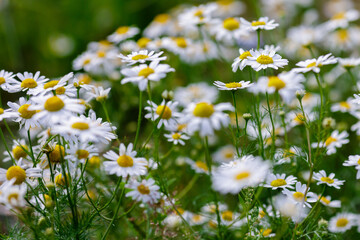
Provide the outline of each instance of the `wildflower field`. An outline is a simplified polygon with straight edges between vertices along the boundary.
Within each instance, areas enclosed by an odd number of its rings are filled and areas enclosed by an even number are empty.
[[[0,10],[6,20],[1,28],[8,40],[3,46],[12,57],[0,60],[0,133],[2,154],[0,167],[0,239],[296,239],[360,239],[360,30],[360,9],[358,0],[267,0],[176,1],[162,5],[164,9],[158,14],[149,8],[127,14],[127,6],[137,6],[138,1],[119,1],[113,10],[120,9],[128,19],[151,18],[144,26],[119,21],[114,28],[91,40],[91,19],[85,18],[89,23],[88,42],[76,53],[75,37],[58,33],[50,37],[50,50],[62,61],[59,65],[45,58],[27,69],[26,64],[32,61],[31,54],[23,58],[15,47],[16,31],[24,31],[8,17],[15,6],[24,11],[27,7],[18,1],[0,1]],[[87,8],[74,0],[73,10],[85,14]],[[105,25],[108,12],[98,15],[98,27]],[[44,27],[36,24],[31,27],[36,32]],[[64,20],[64,26],[71,28],[71,21]],[[26,22],[24,15],[18,14],[16,18]],[[78,56],[68,59],[72,50]],[[38,51],[30,46],[29,53]],[[79,29],[74,20],[74,29]]]

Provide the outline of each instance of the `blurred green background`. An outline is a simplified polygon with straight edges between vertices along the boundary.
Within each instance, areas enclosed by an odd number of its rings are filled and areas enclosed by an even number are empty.
[[[165,12],[171,8],[185,2],[199,4],[207,1],[158,0],[52,0],[0,0],[0,11],[1,15],[0,26],[0,69],[16,72],[29,71],[33,72],[39,70],[44,75],[51,78],[66,74],[72,70],[72,60],[86,49],[87,44],[92,41],[98,41],[104,39],[121,25],[135,25],[144,29],[157,14]]]

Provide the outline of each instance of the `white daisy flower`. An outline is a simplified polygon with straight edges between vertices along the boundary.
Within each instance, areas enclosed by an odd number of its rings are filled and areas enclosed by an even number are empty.
[[[304,109],[305,115],[305,117],[302,112],[293,111],[289,113],[288,114],[286,117],[286,121],[288,122],[288,126],[291,128],[297,126],[306,124],[304,123],[307,122],[311,122],[316,119],[317,114],[314,112],[309,112],[309,111]]]
[[[232,145],[225,145],[217,150],[212,156],[212,157],[215,162],[222,163],[228,163],[232,161],[233,161],[236,156],[236,150],[234,146]]]
[[[170,15],[165,13],[164,13],[157,15],[153,20],[144,30],[143,34],[147,37],[153,39],[159,37],[163,35],[171,35],[174,31],[174,21],[172,20]]]
[[[2,203],[9,209],[20,208],[24,208],[27,204],[25,200],[26,191],[27,189],[25,184],[17,185],[10,184],[6,184],[1,190],[0,199],[0,203]]]
[[[53,131],[55,134],[59,134],[65,138],[66,140],[75,142],[79,139],[82,142],[91,142],[96,143],[100,142],[103,143],[107,143],[116,138],[115,134],[111,132],[116,128],[109,123],[105,122],[101,122],[103,119],[95,119],[81,115],[80,117],[74,116],[70,117],[69,119],[63,120],[55,127]]]
[[[270,174],[267,179],[265,185],[264,183],[264,187],[271,188],[274,190],[279,188],[286,189],[286,188],[293,189],[294,187],[293,185],[296,183],[297,179],[297,178],[291,175],[286,177],[286,174],[282,173],[284,174]]]
[[[180,132],[172,132],[168,134],[164,134],[168,141],[173,143],[175,145],[179,144],[181,145],[185,145],[185,144],[184,140],[188,140],[191,138],[184,133]]]
[[[340,232],[344,232],[352,228],[355,224],[355,218],[354,214],[350,213],[338,213],[338,214],[330,219],[329,222],[328,228],[330,232],[336,232],[334,233]]]
[[[231,227],[239,227],[245,223],[246,223],[246,221],[245,219],[239,220],[238,219],[240,216],[240,214],[229,210],[225,210],[225,211],[220,212],[221,224],[225,225],[226,226],[231,225]]]
[[[135,27],[124,26],[120,26],[122,27],[117,28],[117,30],[112,34],[108,36],[108,40],[111,42],[116,43],[118,43],[126,39],[131,38],[139,33],[139,29]]]
[[[277,160],[275,164],[278,165],[280,165],[286,163],[291,163],[292,159],[294,159],[299,156],[301,156],[301,149],[295,146],[291,146],[290,148],[286,149],[277,149],[276,153],[275,154],[275,159]]]
[[[245,51],[244,49],[240,48],[239,51],[239,57],[235,58],[232,64],[232,71],[235,72],[236,72],[237,69],[240,69],[242,71],[248,65],[248,57],[251,56],[252,56],[250,52],[251,51]]]
[[[82,70],[82,69],[86,71],[86,72],[90,72],[92,69],[93,63],[95,58],[95,54],[92,52],[84,52],[76,58],[73,62],[73,69],[76,70]]]
[[[345,68],[346,69],[354,68],[355,67],[360,65],[360,58],[337,58],[338,60],[339,65]]]
[[[2,121],[4,119],[14,118],[18,118],[19,117],[19,113],[13,111],[13,109],[9,108],[11,109],[6,109],[0,108],[0,121]]]
[[[35,74],[27,72],[24,72],[24,74],[20,73],[17,74],[17,78],[21,81],[8,79],[14,91],[18,92],[21,91],[25,91],[36,88],[39,84],[41,84],[45,83],[48,79],[44,76],[40,76],[40,72],[38,70]],[[31,94],[31,92],[28,93]]]
[[[187,124],[187,128],[190,134],[193,134],[198,131],[202,137],[207,136],[211,136],[214,134],[214,130],[219,130],[223,126],[227,126],[230,121],[228,114],[223,113],[223,111],[234,111],[234,107],[229,103],[221,103],[216,105],[206,102],[201,102],[196,104],[194,103],[190,104],[184,111],[184,116],[183,121]]]
[[[15,185],[19,185],[25,182],[30,180],[30,178],[35,178],[40,177],[42,176],[41,171],[42,173],[42,169],[38,168],[28,167],[27,164],[24,164],[22,159],[17,162],[17,165],[11,166],[7,169],[0,168],[0,182],[10,181],[10,180],[14,178],[16,179],[14,183]]]
[[[99,152],[97,148],[95,146],[91,145],[89,145],[89,143],[80,142],[82,143],[74,144],[69,144],[69,148],[66,152],[67,156],[64,158],[71,160],[76,163],[80,162],[84,164],[86,161],[90,159],[94,156],[98,156]]]
[[[312,71],[316,73],[318,73],[320,72],[320,68],[324,65],[334,64],[337,63],[337,59],[330,53],[329,54],[320,56],[321,57],[305,60],[306,61],[301,61],[296,64],[299,68],[295,68],[291,70],[294,72],[299,73],[304,73]]]
[[[34,117],[40,121],[44,126],[49,126],[55,123],[59,123],[65,119],[70,117],[77,113],[81,114],[85,111],[85,106],[83,105],[81,100],[77,99],[72,99],[61,95],[57,96],[48,95],[44,96],[38,96],[31,99],[35,104],[29,106],[29,110],[39,111]]]
[[[249,82],[251,81],[242,81],[238,82],[224,83],[220,81],[216,81],[215,80],[214,85],[218,87],[219,90],[226,90],[235,91],[235,90],[247,88],[253,85],[254,84]]]
[[[262,69],[272,68],[275,69],[281,68],[287,65],[289,60],[285,59],[281,59],[283,58],[273,50],[272,51],[263,49],[259,49],[261,50],[250,50],[250,54],[252,55],[247,57],[248,61],[248,65],[250,65],[255,71],[259,71]]]
[[[360,155],[350,155],[347,160],[343,163],[343,166],[355,166],[355,168],[357,171],[356,179],[360,179]]]
[[[213,86],[209,86],[209,85],[203,82],[199,82],[201,83],[195,83],[191,84],[186,87],[179,87],[175,89],[174,96],[174,100],[176,100],[183,107],[187,107],[187,106],[192,103],[205,102],[214,103],[218,96],[218,92],[217,88]]]
[[[121,82],[123,84],[130,82],[132,82],[136,84],[138,84],[140,91],[144,91],[148,85],[148,81],[158,81],[166,77],[166,73],[172,72],[176,71],[167,64],[159,64],[159,61],[152,61],[149,65],[145,64],[141,64],[141,65],[130,68],[123,69],[121,72],[125,77]]]
[[[42,94],[40,95],[45,95],[48,93],[53,91],[54,92],[57,94],[59,93],[59,95],[64,94],[66,90],[65,88],[66,86],[73,77],[74,76],[72,72],[64,76],[59,80],[51,80],[38,85],[36,88],[29,89],[28,93],[32,95],[37,95]]]
[[[245,27],[246,28],[253,31],[262,30],[272,30],[279,26],[279,24],[274,22],[276,21],[274,20],[269,20],[269,18],[267,17],[260,17],[259,19],[251,22],[248,21],[243,18],[241,18],[241,21],[242,23]]]
[[[296,97],[295,92],[300,89],[304,88],[302,84],[305,80],[304,76],[290,71],[291,72],[283,72],[276,76],[272,76],[260,77],[257,83],[250,88],[249,91],[255,93],[259,92],[263,93],[267,92],[271,94],[277,91],[285,102],[289,104]]]
[[[337,200],[331,200],[331,196],[322,196],[322,197],[319,195],[315,198],[320,199],[320,203],[321,203],[326,206],[334,208],[341,208],[341,201]]]
[[[119,55],[123,62],[127,62],[129,66],[137,63],[144,63],[147,61],[156,61],[160,62],[161,61],[166,60],[167,57],[166,56],[160,57],[163,53],[162,51],[157,53],[155,53],[155,51],[141,50],[138,52],[133,52],[130,54],[126,56],[125,56],[122,54]]]
[[[338,132],[340,131],[336,130],[331,133],[331,135],[326,140],[319,143],[319,147],[323,148],[326,148],[327,152],[326,150],[327,155],[330,155],[336,153],[337,148],[343,147],[341,146],[348,143],[349,143],[349,139],[346,139],[350,136],[349,135],[346,130],[340,133]],[[317,148],[318,147],[318,143],[312,143],[312,147],[315,148]]]
[[[185,159],[185,160],[191,167],[196,173],[203,173],[208,174],[209,172],[209,171],[208,167],[206,163],[200,160],[194,161],[188,158]]]
[[[190,225],[192,226],[201,225],[207,222],[208,220],[209,219],[201,214],[190,213],[188,219]]]
[[[159,122],[158,123],[157,128],[161,128],[163,124],[166,128],[170,128],[175,126],[177,122],[177,118],[178,119],[182,116],[176,109],[178,102],[176,102],[171,101],[167,102],[166,103],[164,99],[160,105],[158,105],[150,101],[148,101],[149,106],[145,107],[145,108],[149,113],[145,114],[145,118],[152,119],[150,120],[155,121],[160,118]]]
[[[308,208],[305,208],[299,204],[298,204],[291,199],[283,195],[276,197],[274,203],[276,209],[280,212],[282,216],[290,217],[293,221],[298,223],[300,222],[307,216]]]
[[[13,158],[15,161],[16,162],[22,159],[27,160],[22,162],[25,163],[30,160],[28,158],[31,156],[28,156],[29,148],[26,143],[24,139],[19,139],[21,140],[13,140],[13,143],[10,154],[11,154],[11,157],[9,156],[7,151],[4,151],[4,155],[6,156],[3,160],[4,162],[8,162],[9,161]],[[33,164],[31,161],[31,165]]]
[[[328,176],[327,176],[325,171],[323,170],[322,170],[318,173],[314,173],[314,174],[313,178],[317,181],[317,185],[324,184],[328,185],[329,186],[335,187],[336,189],[340,189],[340,186],[346,181],[344,180],[339,180],[334,178],[336,174],[332,173]]]
[[[348,98],[346,101],[342,101],[334,104],[331,106],[331,111],[333,112],[337,112],[339,111],[344,113],[345,112],[351,113],[352,112],[356,111],[360,109],[360,106],[359,106],[352,101],[352,98]]]
[[[232,44],[242,37],[244,35],[248,35],[248,30],[242,26],[240,19],[241,18],[229,17],[223,20],[217,19],[212,20],[211,25],[210,31],[215,37],[217,41],[223,41],[223,42],[228,44]]]
[[[151,178],[147,179],[143,179],[141,182],[133,181],[125,185],[127,186],[124,187],[129,188],[133,190],[127,193],[126,192],[126,197],[130,197],[136,201],[140,201],[144,203],[148,203],[153,204],[158,202],[160,198],[160,194],[159,191],[160,187],[156,185],[154,180]]]
[[[197,26],[207,23],[209,23],[211,19],[211,13],[215,11],[217,7],[216,4],[208,4],[204,5],[200,5],[185,9],[183,13],[179,14],[178,18],[178,22],[179,26],[187,30],[197,30]]]
[[[12,73],[14,72],[8,72],[4,70],[1,70],[0,73],[0,88],[4,90],[5,91],[12,92],[16,92],[16,89],[15,91],[10,83],[16,83],[17,81],[15,79],[15,74]]]
[[[86,100],[86,102],[88,102],[93,99],[95,99],[97,101],[103,101],[108,98],[109,93],[111,90],[111,88],[104,89],[103,86],[94,86],[92,89],[92,91],[86,92],[88,97]]]
[[[8,105],[14,113],[18,114],[16,119],[14,121],[19,123],[21,129],[24,125],[24,127],[27,131],[30,128],[40,127],[40,124],[38,120],[35,116],[39,111],[29,108],[33,106],[33,102],[28,100],[27,102],[24,97],[20,97],[19,99],[19,103],[9,102],[7,103]]]
[[[221,167],[216,170],[212,176],[212,185],[213,189],[223,194],[231,193],[236,194],[240,192],[242,188],[249,187],[254,187],[259,185],[266,177],[267,173],[269,169],[269,164],[259,158],[249,157],[241,159],[237,164],[232,167]]]
[[[218,0],[217,2],[216,0],[217,7],[216,11],[215,11],[211,14],[215,16],[213,17],[218,17],[223,18],[231,16],[238,16],[238,15],[243,13],[246,9],[246,5],[242,2],[230,0]]]
[[[358,11],[354,9],[350,9],[346,11],[341,11],[335,14],[330,20],[325,23],[325,27],[329,30],[333,30],[339,28],[347,28],[350,22],[351,22],[355,21],[359,19],[360,15]]]
[[[188,56],[188,52],[190,51],[190,47],[194,45],[194,43],[192,39],[183,37],[175,37],[171,38],[167,37],[163,37],[165,38],[162,38],[162,47],[168,50],[169,51],[174,53],[180,56],[181,59],[186,61],[186,59]]]
[[[308,203],[312,203],[317,201],[316,194],[313,194],[315,193],[309,191],[310,189],[309,187],[308,191],[305,197],[305,193],[307,188],[306,184],[301,184],[301,182],[297,182],[296,185],[295,191],[291,191],[287,189],[285,189],[281,192],[284,194],[294,201],[296,204],[300,204],[304,207],[308,207],[311,208],[311,205]]]
[[[260,229],[259,233],[258,234],[263,237],[268,238],[272,238],[276,236],[276,234],[272,232],[274,230],[270,228],[266,228],[264,229]]]
[[[111,175],[115,174],[119,176],[127,177],[128,175],[133,176],[145,175],[147,171],[146,167],[147,163],[146,159],[137,157],[136,158],[137,152],[133,150],[133,144],[131,143],[126,147],[122,142],[119,147],[119,155],[112,150],[107,152],[102,156],[111,161],[104,161],[103,164],[107,173]]]

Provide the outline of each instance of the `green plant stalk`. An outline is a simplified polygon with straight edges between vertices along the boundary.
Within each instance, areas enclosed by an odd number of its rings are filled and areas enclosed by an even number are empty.
[[[232,97],[235,111],[236,127],[237,129],[235,137],[235,143],[236,151],[239,158],[240,156],[239,149],[239,145],[238,140],[240,136],[240,131],[239,127],[237,111],[236,100],[235,91],[231,91],[232,93]]]
[[[255,120],[258,128],[259,142],[260,147],[259,150],[259,155],[261,155],[263,159],[265,159],[264,150],[264,146],[261,129],[261,123],[259,115],[260,113],[258,111],[260,102],[259,97],[258,95],[257,98],[257,104],[254,104],[254,106]]]
[[[260,35],[261,31],[259,28],[257,31],[257,50],[261,49],[260,48],[260,37],[261,33]]]
[[[138,141],[139,135],[141,125],[142,107],[142,97],[143,93],[144,92],[140,91],[139,96],[139,110],[138,114],[137,127],[134,143],[134,148],[135,150]]]
[[[321,104],[320,108],[318,124],[318,131],[317,133],[318,141],[316,153],[316,156],[315,160],[317,160],[316,158],[317,158],[320,147],[319,147],[321,139],[321,126],[323,118],[324,100],[323,91],[321,83],[319,77],[317,73],[314,73],[319,87]]]
[[[271,155],[271,159],[275,158],[274,157],[275,149],[275,138],[276,140],[275,134],[275,130],[274,121],[272,115],[272,113],[270,105],[268,93],[266,91],[266,95],[268,110],[270,119],[272,127],[272,135],[271,133],[272,138],[272,142]]]
[[[345,68],[351,79],[353,83],[357,90],[358,91],[359,91],[357,86],[357,82],[350,68],[347,67]]]

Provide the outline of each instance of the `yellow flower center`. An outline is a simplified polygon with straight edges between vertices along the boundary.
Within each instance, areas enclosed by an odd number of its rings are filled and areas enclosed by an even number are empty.
[[[286,83],[278,77],[276,76],[269,76],[268,79],[269,79],[268,83],[268,87],[273,87],[278,91],[286,86]]]
[[[81,130],[85,130],[89,129],[89,124],[84,122],[76,122],[74,123],[73,123],[71,127],[75,129]]]
[[[321,177],[320,180],[327,183],[331,184],[334,183],[334,180],[328,177]]]
[[[48,98],[45,102],[44,107],[47,111],[52,112],[56,112],[62,109],[65,105],[62,99],[56,96],[55,96]]]
[[[136,60],[147,59],[148,57],[148,55],[139,54],[134,56],[133,55],[132,60]]]
[[[216,2],[221,5],[227,6],[233,3],[233,0],[220,0]]]
[[[340,41],[340,42],[344,42],[348,40],[349,39],[349,35],[347,30],[345,29],[341,29],[337,31],[336,34]]]
[[[257,62],[261,64],[266,64],[264,65],[268,64],[272,64],[273,63],[273,59],[270,57],[266,55],[260,55],[256,60]]]
[[[266,230],[262,231],[262,235],[265,237],[269,236],[272,232],[272,229],[268,228],[270,229],[264,229]]]
[[[321,197],[321,201],[328,205],[329,203],[330,205],[330,200],[329,200],[325,197]]]
[[[238,21],[234,18],[228,18],[226,19],[225,19],[223,23],[223,27],[228,30],[231,31],[238,29],[240,25],[239,21]]]
[[[106,56],[106,52],[102,51],[98,51],[97,54],[98,57],[100,58],[104,58]]]
[[[291,150],[285,150],[283,154],[283,156],[284,158],[291,157],[295,155],[295,152],[294,151],[290,149]]]
[[[128,32],[130,28],[127,26],[124,26],[117,28],[116,33],[121,35],[127,33]]]
[[[292,194],[294,195],[293,196],[296,201],[300,201],[299,202],[304,200],[304,194],[301,192],[296,192]]]
[[[49,158],[50,162],[54,163],[58,163],[61,162],[63,156],[64,158],[65,154],[65,150],[63,146],[57,144],[52,152],[49,153]]]
[[[149,75],[154,73],[155,72],[152,68],[148,67],[146,67],[139,71],[138,76],[143,76],[141,77],[147,78]]]
[[[267,24],[263,21],[254,21],[250,24],[253,26],[258,26],[265,25]]]
[[[57,80],[54,80],[50,81],[45,84],[44,85],[44,89],[46,89],[51,88],[55,86],[60,82]]]
[[[341,20],[345,18],[345,12],[340,12],[336,14],[331,18],[334,20]]]
[[[344,218],[339,218],[336,223],[336,227],[343,227],[347,226],[348,222],[349,223],[348,219]]]
[[[24,169],[23,169],[19,166],[12,166],[7,170],[6,175],[7,180],[10,180],[14,178],[16,179],[14,183],[18,185],[24,182],[26,178],[26,173]]]
[[[357,162],[360,166],[360,157]]]
[[[185,127],[186,129],[187,124],[178,124],[177,127],[177,131],[182,131]]]
[[[247,57],[252,56],[250,52],[251,51],[246,51],[244,52],[238,57],[242,60],[247,59]]]
[[[24,158],[28,155],[27,154],[24,150],[24,149],[28,150],[28,147],[26,145],[22,145],[22,147],[20,146],[15,146],[12,150],[13,155],[16,160],[19,160],[20,158]]]
[[[11,199],[15,199],[17,201],[19,197],[19,194],[17,193],[12,193],[8,195],[8,200],[9,202],[13,200]]]
[[[180,48],[185,48],[187,47],[187,43],[186,39],[182,37],[179,37],[175,39],[175,41],[176,45]]]
[[[216,222],[211,220],[210,222],[209,220],[209,227],[211,227],[213,229],[217,229],[218,225]]]
[[[83,63],[84,66],[90,63],[91,61],[92,60],[88,58],[84,60]]]
[[[240,83],[234,82],[229,83],[225,84],[225,87],[228,88],[241,88],[242,86],[242,84]]]
[[[266,213],[262,210],[258,212],[260,213],[259,214],[260,218],[262,218],[266,216]]]
[[[78,159],[86,159],[88,158],[90,153],[86,150],[84,149],[80,149],[76,151],[76,156],[77,154]]]
[[[90,84],[91,82],[91,77],[89,75],[85,74],[83,74],[79,80],[79,84],[81,85],[86,84]]]
[[[160,116],[161,114],[161,118],[164,119],[170,119],[172,115],[172,111],[171,110],[168,106],[161,105],[159,106],[158,106],[156,110],[156,114]]]
[[[6,81],[4,77],[0,77],[0,85],[4,84]]]
[[[96,156],[91,157],[88,161],[88,163],[90,167],[94,167],[96,168],[100,167],[100,161],[101,163],[100,157]]]
[[[317,61],[313,62],[307,65],[306,68],[316,67],[314,66],[316,66],[316,62]]]
[[[214,106],[211,104],[204,102],[203,102],[196,104],[196,105],[193,111],[193,115],[197,117],[205,118],[209,118],[214,112]]]
[[[65,178],[61,173],[59,174],[55,177],[55,184],[58,185],[64,186],[66,185],[66,181],[67,180],[68,181],[70,180],[69,177],[69,176],[66,172],[66,179],[66,180],[65,180]]]
[[[233,219],[233,213],[231,211],[227,210],[228,211],[224,211],[222,214],[222,218],[227,221],[232,221]]]
[[[184,214],[185,210],[182,208],[178,207],[177,210],[181,215]],[[177,214],[177,213],[175,210],[176,214]]]
[[[277,180],[273,180],[270,185],[273,187],[278,187],[286,185],[288,183],[283,179],[275,179]]]
[[[131,167],[135,164],[133,164],[133,159],[129,156],[125,155],[121,155],[117,160],[118,165],[121,167]]]
[[[66,91],[65,87],[58,87],[55,91],[57,95],[63,95]]]
[[[350,109],[351,107],[349,103],[345,101],[341,102],[338,104],[343,108]]]
[[[21,106],[20,106],[18,110],[19,114],[20,112],[20,117],[25,118],[23,119],[28,119],[32,118],[33,115],[37,113],[37,111],[35,110],[26,110],[29,108],[30,104],[25,104]]]
[[[197,215],[193,215],[192,220],[195,222],[199,222],[201,219],[201,215],[195,214]]]
[[[158,15],[154,18],[155,23],[156,22],[161,23],[165,23],[170,19],[170,15],[166,14],[160,14]]]
[[[137,41],[137,45],[141,48],[146,48],[148,43],[151,42],[151,39],[143,37],[141,38]]]
[[[173,139],[177,140],[181,138],[181,134],[178,133],[174,133],[172,136]]]
[[[142,184],[140,184],[137,188],[140,193],[144,195],[146,195],[150,194],[150,192],[149,187],[146,186]]]
[[[195,164],[197,167],[205,171],[208,171],[208,167],[207,166],[204,162],[200,161],[196,161]]]
[[[203,11],[202,10],[197,10],[194,14],[195,17],[200,17],[198,18],[202,19],[204,18]]]
[[[300,124],[304,124],[304,122],[305,118],[303,114],[299,113],[297,114],[296,115],[294,119],[293,119],[296,123]]]
[[[250,172],[246,171],[242,172],[236,175],[235,178],[237,180],[242,180],[248,178],[250,176]]]
[[[2,108],[0,108],[0,115],[4,113],[4,109]]]
[[[228,159],[231,158],[233,158],[234,155],[232,151],[227,151],[226,153],[225,151],[224,157]]]
[[[37,82],[32,78],[26,78],[28,79],[24,79],[21,84],[21,87],[24,88],[33,88],[37,87]]]
[[[337,141],[337,139],[330,136],[330,137],[326,139],[325,144],[327,146],[328,146],[332,143]]]

